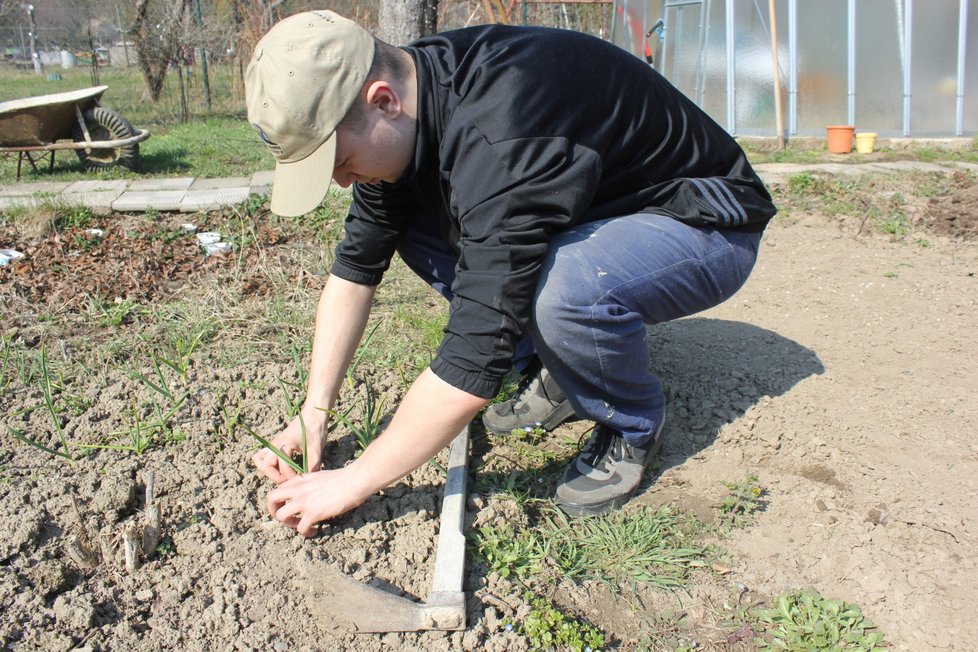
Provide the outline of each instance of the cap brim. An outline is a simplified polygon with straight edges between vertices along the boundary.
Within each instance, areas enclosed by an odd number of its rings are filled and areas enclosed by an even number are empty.
[[[274,176],[270,207],[273,213],[283,216],[300,216],[313,210],[323,201],[331,181],[335,163],[336,147],[336,136],[335,131],[323,144],[307,157],[301,160],[287,163],[283,162],[277,163]]]

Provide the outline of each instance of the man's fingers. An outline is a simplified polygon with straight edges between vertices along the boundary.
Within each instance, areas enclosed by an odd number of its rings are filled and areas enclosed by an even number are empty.
[[[319,530],[316,523],[311,518],[304,516],[296,523],[295,527],[298,533],[307,538],[311,538],[317,534]]]
[[[280,484],[288,479],[280,470],[278,458],[270,451],[264,449],[255,454],[253,461],[260,472],[274,482]]]
[[[289,498],[284,493],[281,489],[274,489],[267,495],[266,500],[269,515],[274,518],[278,519],[278,513],[281,508],[289,502]]]

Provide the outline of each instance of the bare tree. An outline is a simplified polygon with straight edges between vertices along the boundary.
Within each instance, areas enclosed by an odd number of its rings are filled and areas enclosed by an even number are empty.
[[[437,32],[437,20],[438,0],[381,0],[380,4],[378,38],[386,42],[396,45],[402,45],[419,38]]]
[[[155,102],[159,100],[167,71],[171,63],[179,63],[189,44],[189,37],[193,34],[188,0],[161,0],[151,6],[151,0],[135,0],[135,16],[133,28],[133,37],[137,54],[137,58],[149,96]]]

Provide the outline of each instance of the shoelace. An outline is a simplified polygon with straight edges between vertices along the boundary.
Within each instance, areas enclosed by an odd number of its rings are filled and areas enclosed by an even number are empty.
[[[614,436],[608,428],[597,424],[592,430],[584,433],[578,441],[578,448],[583,458],[584,463],[596,469],[597,462],[604,457],[614,440]],[[591,435],[583,447],[581,447],[581,443],[588,434]]]
[[[542,364],[537,357],[531,362],[524,371],[524,374],[512,398],[514,405],[521,403],[524,395],[528,390],[530,386],[540,375],[542,371]]]

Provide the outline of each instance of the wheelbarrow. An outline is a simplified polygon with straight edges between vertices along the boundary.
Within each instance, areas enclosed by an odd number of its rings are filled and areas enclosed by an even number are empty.
[[[151,136],[147,130],[135,129],[119,114],[100,105],[100,98],[109,86],[103,86],[0,102],[0,153],[18,153],[17,176],[19,181],[23,161],[28,161],[35,172],[39,172],[37,163],[49,157],[48,171],[53,170],[55,152],[59,150],[75,150],[85,170],[102,169],[118,165],[133,170],[139,166],[139,143]]]

